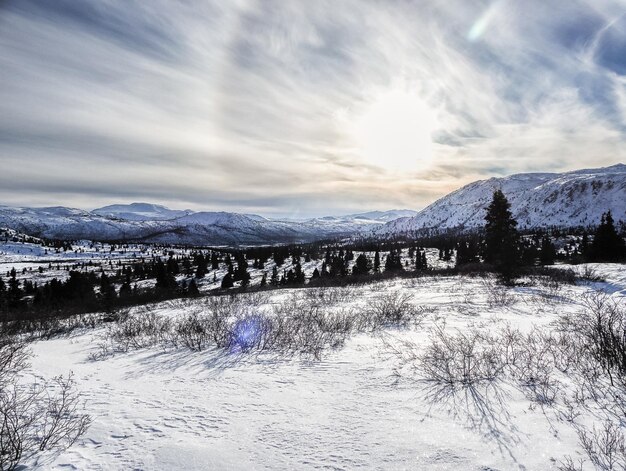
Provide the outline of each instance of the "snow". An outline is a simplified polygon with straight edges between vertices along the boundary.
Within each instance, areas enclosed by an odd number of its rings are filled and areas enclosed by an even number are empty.
[[[491,200],[494,190],[501,189],[510,201],[512,213],[517,220],[520,228],[530,228],[551,226],[568,227],[595,225],[599,223],[602,213],[611,210],[616,221],[626,221],[626,165],[620,164],[610,167],[595,169],[588,169],[565,173],[536,173],[520,174],[474,182],[443,197],[422,210],[415,217],[398,219],[374,230],[377,235],[397,235],[431,228],[446,229],[462,227],[467,228],[475,228],[484,225],[485,209]]]
[[[106,241],[127,240],[160,243],[203,246],[212,245],[250,245],[304,242],[328,238],[343,237],[371,229],[410,212],[406,210],[396,210],[348,216],[311,219],[302,221],[269,219],[256,215],[227,212],[195,212],[187,210],[171,210],[163,206],[146,203],[133,203],[128,205],[111,205],[88,212],[78,209],[60,207],[48,208],[21,208],[0,206],[0,228],[5,227],[35,236],[67,240],[85,239]],[[372,219],[374,215],[379,219]]]
[[[126,204],[111,205],[93,210],[92,213],[106,217],[124,219],[134,221],[157,220],[166,220],[184,216],[193,213],[189,210],[172,210],[164,206],[147,203],[133,203],[125,205]]]
[[[393,292],[411,293],[414,303],[429,313],[418,328],[387,328],[380,334],[358,334],[342,348],[327,352],[321,361],[282,358],[271,355],[235,355],[217,351],[194,353],[184,349],[148,348],[114,355],[98,362],[90,359],[103,332],[103,327],[33,344],[32,371],[45,378],[73,371],[94,422],[86,436],[66,452],[39,466],[46,469],[81,469],[100,470],[125,469],[260,469],[465,469],[472,470],[503,469],[554,470],[565,455],[579,456],[578,438],[572,425],[561,418],[556,408],[534,406],[519,390],[505,383],[500,390],[485,389],[479,397],[442,395],[402,372],[386,345],[408,340],[423,346],[433,326],[445,323],[446,329],[495,329],[507,324],[528,331],[535,325],[547,330],[561,314],[579,312],[582,294],[603,288],[618,300],[626,297],[626,278],[624,265],[594,264],[596,270],[607,282],[566,286],[552,302],[543,302],[550,294],[540,287],[520,287],[509,290],[516,302],[507,307],[488,305],[488,286],[484,279],[465,277],[396,279],[353,288],[338,308],[363,309],[379,296]],[[175,317],[194,307],[190,304],[162,303],[157,311]],[[271,305],[301,290],[271,291],[266,304]],[[580,422],[593,423],[593,411],[581,410]]]

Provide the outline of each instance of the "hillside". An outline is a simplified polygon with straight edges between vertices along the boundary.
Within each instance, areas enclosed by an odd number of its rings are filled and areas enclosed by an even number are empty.
[[[501,188],[511,203],[511,209],[521,228],[530,228],[554,226],[567,227],[594,225],[598,223],[603,212],[611,210],[615,220],[626,220],[626,165],[620,164],[609,167],[594,169],[586,169],[563,173],[525,173],[473,182],[441,198],[419,212],[414,217],[397,219],[374,231],[377,235],[391,235],[415,232],[427,229],[475,228],[484,225],[484,211],[492,197],[494,190]]]

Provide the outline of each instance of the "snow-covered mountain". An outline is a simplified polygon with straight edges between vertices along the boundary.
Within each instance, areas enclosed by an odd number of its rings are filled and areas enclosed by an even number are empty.
[[[410,218],[403,218],[392,221],[374,231],[378,235],[387,235],[418,232],[425,229],[475,228],[484,225],[485,209],[491,200],[494,190],[501,189],[510,201],[513,214],[521,228],[556,226],[567,227],[594,225],[598,223],[603,212],[611,210],[615,220],[626,220],[626,165],[619,164],[610,167],[594,169],[586,169],[563,173],[524,173],[501,178],[492,178],[471,183],[439,199]]]
[[[275,220],[256,215],[225,212],[199,212],[171,210],[163,206],[144,203],[134,203],[127,205],[113,205],[91,211],[62,207],[28,208],[0,206],[0,227],[6,227],[34,236],[58,239],[116,240],[201,245],[251,245],[309,241],[347,236],[384,224],[386,218],[393,218],[392,212],[401,215],[403,211],[379,212],[380,219],[369,219],[362,215],[322,218],[301,221]]]
[[[129,204],[120,204],[107,206],[93,210],[91,213],[110,218],[115,218],[136,221],[159,220],[165,220],[178,218],[193,213],[189,210],[172,210],[164,206],[147,203],[133,203]]]
[[[411,217],[415,216],[419,212],[412,210],[389,210],[387,211],[373,211],[361,213],[347,215],[342,217],[344,219],[365,220],[369,220],[375,222],[387,222],[406,217]]]

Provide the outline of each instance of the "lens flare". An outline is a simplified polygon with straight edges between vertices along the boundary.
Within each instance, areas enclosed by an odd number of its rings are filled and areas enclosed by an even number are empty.
[[[505,2],[505,0],[495,0],[476,21],[468,33],[467,37],[470,41],[474,42],[481,38],[495,18]]]
[[[231,349],[235,352],[248,351],[250,350],[259,344],[261,337],[261,323],[260,318],[256,316],[239,319],[234,326],[231,336]]]

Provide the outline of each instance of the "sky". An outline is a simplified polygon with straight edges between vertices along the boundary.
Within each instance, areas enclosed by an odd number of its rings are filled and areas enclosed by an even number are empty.
[[[305,217],[394,208],[420,209],[450,191],[475,180],[521,172],[553,172],[626,163],[626,0],[605,0],[228,0],[0,0],[0,204],[41,206],[62,205],[90,209],[107,204],[147,201],[179,209],[238,211],[272,216]]]

